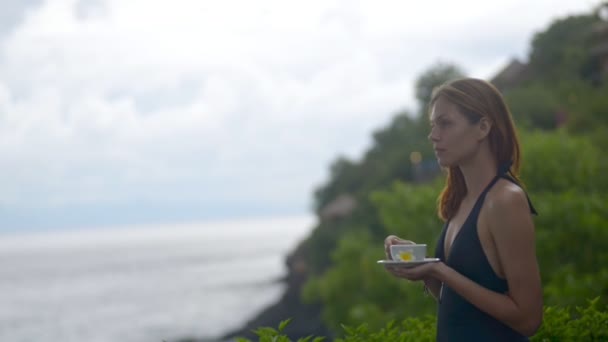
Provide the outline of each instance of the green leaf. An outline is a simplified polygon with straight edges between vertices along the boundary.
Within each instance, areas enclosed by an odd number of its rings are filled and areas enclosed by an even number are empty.
[[[279,332],[283,332],[285,328],[289,325],[292,319],[290,318],[289,318],[285,320],[280,322],[278,329]]]

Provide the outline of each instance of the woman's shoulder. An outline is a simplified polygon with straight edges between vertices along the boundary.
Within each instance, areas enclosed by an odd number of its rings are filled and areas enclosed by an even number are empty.
[[[495,240],[506,241],[514,239],[515,237],[530,236],[530,232],[534,232],[534,224],[532,219],[531,210],[525,191],[516,184],[505,179],[501,179],[487,194],[480,217]]]
[[[520,211],[529,213],[530,210],[526,193],[520,186],[506,179],[500,179],[487,193],[484,205],[488,211],[489,214],[494,214],[500,216],[507,214],[512,214]]]

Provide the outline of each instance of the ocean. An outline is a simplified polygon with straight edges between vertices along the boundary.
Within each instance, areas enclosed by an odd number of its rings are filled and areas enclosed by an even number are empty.
[[[0,341],[23,342],[129,342],[174,341],[185,337],[215,338],[242,325],[262,309],[276,301],[284,291],[284,284],[277,281],[286,274],[285,257],[312,229],[316,219],[311,216],[270,219],[124,227],[117,228],[0,235]]]

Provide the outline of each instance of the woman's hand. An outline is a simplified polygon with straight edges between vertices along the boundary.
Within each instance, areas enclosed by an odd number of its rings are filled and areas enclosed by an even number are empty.
[[[407,240],[402,239],[394,235],[390,235],[385,238],[384,244],[386,259],[388,260],[392,260],[391,252],[390,251],[390,247],[391,245],[404,244],[415,244],[413,241]]]
[[[428,279],[433,278],[438,278],[443,262],[432,262],[409,268],[397,265],[393,265],[387,264],[385,267],[389,273],[396,277],[410,280],[411,281],[416,281]]]

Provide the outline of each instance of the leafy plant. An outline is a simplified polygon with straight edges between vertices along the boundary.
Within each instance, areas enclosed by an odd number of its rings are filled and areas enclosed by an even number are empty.
[[[589,341],[608,341],[608,313],[607,308],[601,306],[599,298],[588,301],[587,307],[545,307],[543,324],[534,336],[530,340],[534,342]],[[434,316],[428,315],[422,317],[405,319],[400,322],[392,320],[379,329],[372,329],[365,323],[355,326],[342,325],[342,337],[335,338],[334,342],[427,342],[435,341],[436,329],[436,321]],[[261,328],[256,331],[260,342],[292,342],[290,338],[283,333],[284,328],[289,324],[291,320],[285,320],[280,323],[278,329],[268,328]],[[327,337],[319,337],[310,336],[296,340],[298,342],[315,342],[328,341]],[[252,342],[249,340],[240,338],[238,342]]]

